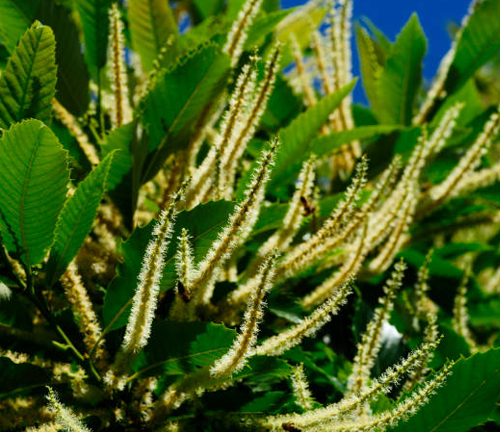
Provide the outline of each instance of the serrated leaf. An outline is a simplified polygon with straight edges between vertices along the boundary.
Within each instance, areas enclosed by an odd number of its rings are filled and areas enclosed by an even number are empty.
[[[176,221],[174,233],[166,255],[166,263],[161,284],[161,291],[163,292],[173,287],[176,279],[174,257],[177,247],[177,240],[182,227],[187,228],[192,238],[195,261],[200,260],[206,253],[222,228],[227,223],[228,217],[234,207],[234,203],[223,201],[217,201],[198,206],[191,210],[180,213]],[[130,309],[131,301],[135,291],[145,249],[151,237],[152,230],[155,222],[153,221],[144,227],[136,229],[122,247],[123,262],[118,268],[118,275],[111,283],[107,290],[104,302],[103,312],[105,324],[112,329],[120,328],[126,324]]]
[[[498,18],[500,15],[500,0],[486,0],[475,2],[472,14],[469,18],[466,25],[459,35],[453,60],[450,66],[444,85],[447,94],[454,92],[467,82],[470,77],[482,66],[494,56],[497,55],[500,48],[500,21]]]
[[[185,60],[174,69],[159,77],[154,88],[150,91],[145,100],[144,123],[151,138],[151,150],[156,150],[143,180],[149,180],[160,169],[167,156],[186,145],[190,129],[205,109],[213,100],[225,85],[226,78],[230,69],[230,60],[217,46],[208,45]]]
[[[107,190],[114,190],[121,182],[124,176],[131,170],[133,162],[133,157],[130,148],[131,143],[136,124],[134,123],[128,123],[112,130],[106,138],[106,142],[101,147],[102,155],[105,157],[111,153],[115,152],[113,163],[109,171],[107,182]]]
[[[153,67],[153,63],[171,35],[177,35],[177,25],[169,4],[168,0],[129,0],[128,17],[132,42],[134,49],[139,55],[143,66],[146,71],[150,71]]]
[[[109,26],[109,15],[108,10],[113,0],[76,0],[75,5],[81,20],[85,46],[85,60],[93,77],[97,81],[98,74],[101,68],[105,66],[107,53]]]
[[[492,349],[484,353],[475,354],[471,358],[459,360],[452,368],[452,375],[448,377],[445,383],[429,401],[426,405],[420,408],[418,412],[406,422],[391,430],[395,432],[425,431],[430,432],[464,432],[485,422],[495,407],[500,395],[500,349]]]
[[[19,248],[23,260],[29,264],[37,264],[44,258],[47,251],[52,244],[58,216],[66,199],[66,194],[69,177],[66,154],[54,133],[39,120],[28,120],[11,127],[0,140],[0,206],[3,234],[12,234]]]
[[[48,279],[50,284],[57,280],[64,271],[75,256],[92,228],[92,224],[97,213],[100,202],[104,193],[108,174],[113,161],[114,152],[106,157],[78,186],[75,192],[66,202],[59,216],[59,220],[55,234],[55,242],[52,249],[48,265]]]
[[[359,58],[360,60],[360,68],[363,87],[367,98],[373,108],[377,107],[379,103],[378,80],[382,71],[382,66],[379,61],[376,54],[376,46],[374,40],[369,35],[367,31],[359,25],[356,25],[355,31]]]
[[[54,33],[56,44],[57,82],[56,88],[58,101],[69,111],[76,116],[82,115],[87,109],[90,100],[89,81],[90,79],[88,70],[85,62],[79,37],[79,31],[72,17],[72,12],[56,0],[41,0],[39,7],[36,14],[36,18],[45,25],[49,26]]]
[[[299,115],[286,127],[280,131],[281,145],[277,155],[274,169],[271,178],[271,182],[270,189],[287,182],[294,181],[294,176],[300,169],[301,163],[307,158],[310,153],[310,143],[316,136],[321,127],[326,123],[330,115],[340,104],[343,99],[351,92],[355,84],[355,80],[336,92],[323,98],[315,105]]]
[[[427,44],[425,36],[419,22],[418,17],[414,14],[399,34],[380,76],[378,83],[380,106],[375,112],[381,123],[410,125],[412,120],[414,101],[421,83],[422,67],[422,61],[426,51]]]
[[[40,0],[26,0],[22,1],[14,0],[0,0],[0,41],[7,46],[8,51],[12,52],[18,43],[19,39],[25,32],[33,20]]]
[[[12,124],[20,121],[25,118],[37,118],[47,123],[51,121],[52,100],[55,96],[57,71],[55,60],[55,38],[51,29],[37,22],[28,29],[13,52],[8,62],[5,70],[0,77],[0,127],[7,128]]]

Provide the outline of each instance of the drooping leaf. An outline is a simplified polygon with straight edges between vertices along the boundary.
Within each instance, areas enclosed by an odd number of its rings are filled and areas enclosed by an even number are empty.
[[[445,91],[449,94],[459,89],[477,70],[498,53],[500,46],[500,21],[498,18],[500,15],[500,0],[485,0],[475,2],[472,14],[469,18],[465,27],[459,34],[456,44],[456,48],[453,60],[451,63],[444,85]]]
[[[97,213],[100,202],[105,190],[107,177],[110,170],[115,152],[113,152],[106,157],[78,186],[75,192],[66,202],[60,214],[58,223],[55,234],[55,242],[52,249],[48,265],[48,280],[52,283],[57,280],[77,253],[91,229],[93,221]]]
[[[464,432],[485,422],[499,400],[500,392],[500,349],[492,349],[484,353],[478,353],[467,359],[460,360],[452,367],[452,374],[427,404],[406,422],[391,430],[397,432],[423,431],[430,432]]]
[[[186,144],[190,129],[206,108],[223,88],[230,68],[230,60],[217,46],[208,45],[186,59],[175,68],[159,77],[155,86],[145,98],[144,123],[149,133],[151,140],[151,150],[156,149],[147,173],[145,175],[145,180],[150,179],[163,164],[166,157]]]
[[[40,0],[25,0],[21,1],[13,0],[0,0],[0,41],[7,47],[8,51],[12,52],[18,43],[19,39],[25,32],[33,20]]]
[[[13,126],[6,132],[0,140],[0,205],[2,224],[2,235],[13,235],[24,261],[29,264],[37,264],[43,259],[48,249],[52,245],[58,216],[66,199],[66,193],[69,177],[66,154],[54,133],[39,120],[28,120]]]
[[[378,83],[380,106],[380,110],[376,109],[375,113],[382,123],[410,125],[412,116],[415,99],[421,82],[422,66],[422,60],[425,54],[427,42],[417,16],[414,14],[398,36],[390,55],[381,73]]]
[[[57,83],[56,88],[57,92],[56,96],[59,102],[63,104],[66,109],[76,116],[82,115],[87,109],[90,99],[89,82],[90,78],[84,57],[79,36],[79,31],[73,19],[71,11],[55,0],[41,0],[38,10],[35,18],[52,29],[56,40]]]
[[[191,210],[179,214],[176,221],[174,233],[166,255],[166,263],[161,284],[161,292],[173,288],[176,278],[174,258],[177,247],[177,238],[180,234],[182,227],[186,228],[192,237],[195,260],[200,260],[206,253],[222,228],[226,224],[230,213],[234,207],[234,203],[223,201],[217,201],[198,206]],[[154,221],[142,228],[137,228],[127,241],[122,246],[123,263],[118,267],[118,275],[111,283],[106,293],[103,310],[105,324],[112,329],[120,328],[125,325],[129,312],[132,298],[135,291],[145,249],[151,237]]]
[[[356,81],[353,81],[336,92],[323,98],[315,105],[299,115],[286,127],[280,131],[281,143],[276,159],[275,165],[271,179],[271,188],[286,182],[294,181],[294,174],[298,172],[303,161],[307,158],[311,151],[310,146],[311,141],[315,138],[321,128],[327,121],[332,112],[339,106],[344,97],[348,95],[354,87]]]
[[[55,94],[56,86],[55,39],[51,29],[37,22],[30,27],[23,36],[9,59],[5,70],[0,77],[0,127],[7,128],[12,124],[20,121],[25,118],[37,118],[50,124],[52,105],[52,100]]]
[[[90,72],[97,81],[99,70],[105,66],[108,43],[109,21],[109,15],[108,10],[113,0],[76,0],[75,5],[81,20],[85,46],[85,59]]]
[[[177,25],[169,4],[168,0],[133,0],[129,1],[128,16],[133,47],[140,57],[143,66],[146,71],[151,70],[155,59],[165,45],[169,37],[177,35]]]

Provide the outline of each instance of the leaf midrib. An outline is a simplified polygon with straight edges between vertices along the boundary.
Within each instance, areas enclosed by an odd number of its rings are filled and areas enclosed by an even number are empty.
[[[31,154],[30,160],[28,164],[22,191],[20,206],[20,233],[24,251],[27,259],[28,264],[30,262],[30,258],[28,244],[25,231],[25,215],[24,211],[27,191],[31,177],[31,174],[35,157],[41,144],[41,140],[40,135],[42,130],[40,129],[37,136],[37,141],[35,145]]]

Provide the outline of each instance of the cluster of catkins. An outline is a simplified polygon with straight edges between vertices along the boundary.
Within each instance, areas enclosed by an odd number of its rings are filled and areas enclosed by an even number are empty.
[[[224,420],[235,427],[252,430],[325,431],[361,431],[382,430],[403,420],[420,408],[446,379],[452,366],[448,365],[427,380],[427,366],[439,341],[435,313],[428,305],[428,260],[420,270],[415,290],[418,300],[413,307],[415,317],[427,323],[422,344],[374,380],[370,374],[380,349],[383,329],[387,325],[394,301],[402,285],[406,264],[401,261],[394,263],[396,255],[409,240],[411,224],[450,199],[497,180],[500,165],[476,171],[482,154],[487,150],[499,129],[500,117],[494,112],[478,137],[444,181],[423,191],[420,177],[427,163],[441,151],[454,129],[463,106],[459,102],[448,109],[430,135],[425,129],[406,164],[397,155],[383,172],[368,183],[369,162],[356,141],[344,146],[327,161],[310,157],[303,164],[281,226],[261,245],[241,276],[236,273],[236,253],[250,235],[263,205],[276,156],[280,151],[280,136],[273,137],[252,169],[245,192],[216,239],[199,262],[194,261],[190,231],[182,229],[175,258],[177,277],[174,299],[170,307],[170,318],[175,321],[213,320],[240,329],[229,350],[216,361],[176,380],[161,395],[154,394],[157,378],[133,376],[132,363],[148,343],[157,306],[165,257],[179,212],[210,200],[233,199],[246,147],[255,134],[280,69],[280,44],[269,51],[263,75],[257,71],[258,52],[241,68],[230,97],[223,95],[214,101],[214,114],[197,129],[187,148],[151,182],[163,191],[162,209],[142,260],[141,269],[121,346],[113,357],[106,349],[105,336],[74,260],[61,279],[68,301],[74,311],[92,364],[92,371],[46,360],[43,365],[52,371],[55,382],[71,381],[76,401],[93,393],[88,379],[91,374],[101,385],[111,408],[81,413],[70,399],[62,403],[52,389],[48,390],[48,408],[40,407],[37,414],[40,425],[30,431],[88,431],[80,419],[94,413],[109,425],[126,424],[129,410],[136,410],[147,430],[183,430],[182,420],[172,421],[168,418],[184,403],[193,401],[205,392],[224,389],[236,383],[236,376],[253,356],[279,356],[315,334],[346,303],[358,274],[379,274],[394,266],[378,306],[361,338],[343,399],[324,407],[315,402],[302,366],[298,365],[291,377],[293,394],[302,411],[294,414],[253,416],[230,415]],[[311,83],[319,78],[323,95],[333,94],[351,81],[351,0],[339,0],[333,5],[327,33],[314,32],[311,59],[304,59],[296,40],[290,40],[295,66],[288,77],[310,108],[318,102],[318,93]],[[265,340],[258,339],[267,292],[319,266],[323,270],[332,269],[330,276],[299,300],[308,313],[300,322]],[[110,105],[113,128],[131,121],[121,20],[115,5],[110,11],[111,80],[114,92]],[[314,211],[316,167],[321,164],[329,163],[335,174],[351,181],[341,200],[315,232],[297,235],[307,214]],[[262,0],[247,0],[228,34],[224,50],[235,66],[240,60],[248,31],[262,4]],[[99,164],[99,157],[80,126],[62,106],[55,101],[55,114],[74,136],[93,165]],[[346,97],[321,129],[322,134],[353,129],[351,98]],[[389,410],[372,414],[370,402],[391,391],[402,381],[406,391],[419,387]],[[2,412],[21,413],[38,405],[36,398],[17,398],[1,402]],[[455,326],[462,335],[468,334],[463,288],[455,304]],[[215,283],[229,279],[238,281],[237,288],[215,302],[213,298]],[[41,362],[11,351],[2,353],[16,362]],[[282,27],[319,3],[313,2],[284,20]],[[99,237],[111,236],[99,219],[93,232]],[[208,140],[210,149],[202,161],[197,163],[200,147]],[[127,390],[136,396],[126,407],[120,395]],[[424,112],[435,96],[431,90],[422,108]],[[331,250],[341,251],[332,257]]]

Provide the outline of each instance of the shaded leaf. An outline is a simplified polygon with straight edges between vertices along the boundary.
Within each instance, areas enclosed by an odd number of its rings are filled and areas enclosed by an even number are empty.
[[[21,1],[15,0],[0,0],[0,39],[10,52],[14,50],[20,38],[25,32],[34,19],[36,10],[40,1],[41,0],[25,0]]]
[[[0,398],[14,393],[18,393],[47,385],[51,379],[49,373],[42,368],[34,365],[21,363],[17,364],[13,362],[7,357],[0,357],[0,381],[2,384],[0,388]]]
[[[109,15],[108,10],[111,6],[112,0],[76,0],[75,5],[80,17],[82,23],[82,27],[85,45],[85,59],[88,67],[93,77],[97,80],[100,69],[105,66],[108,43],[109,21]]]

